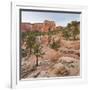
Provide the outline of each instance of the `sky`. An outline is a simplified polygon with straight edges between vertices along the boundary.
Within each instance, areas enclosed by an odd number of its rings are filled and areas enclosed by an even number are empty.
[[[22,15],[21,18],[21,22],[34,23],[43,23],[45,19],[46,20],[55,21],[57,27],[58,26],[66,26],[68,22],[69,23],[72,21],[80,21],[80,14],[74,13],[66,13],[58,12],[60,13],[52,12],[43,12],[29,11],[22,11],[21,14]]]

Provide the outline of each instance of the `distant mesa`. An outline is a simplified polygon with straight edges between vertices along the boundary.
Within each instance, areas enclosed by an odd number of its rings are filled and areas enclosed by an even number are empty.
[[[21,23],[21,30],[22,32],[33,31],[46,32],[55,30],[60,29],[61,29],[61,26],[56,26],[55,22],[53,21],[46,20],[42,23]]]
[[[30,23],[21,23],[21,24],[20,28],[21,26],[21,31],[24,32],[30,31],[32,27],[32,24]]]

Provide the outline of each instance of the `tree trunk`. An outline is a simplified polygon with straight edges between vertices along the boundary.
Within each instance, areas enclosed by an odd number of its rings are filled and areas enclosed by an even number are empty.
[[[36,66],[38,66],[38,56],[36,56]]]
[[[76,37],[74,35],[74,40],[76,40]]]
[[[30,55],[31,53],[31,47],[30,49]]]

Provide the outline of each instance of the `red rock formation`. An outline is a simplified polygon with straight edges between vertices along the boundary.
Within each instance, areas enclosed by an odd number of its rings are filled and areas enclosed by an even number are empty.
[[[32,31],[36,31],[45,32],[52,31],[56,29],[56,25],[54,21],[50,21],[46,20],[42,23],[32,23],[34,24],[28,23],[21,23],[21,31],[23,32]]]
[[[54,21],[50,21],[46,20],[44,22],[44,30],[45,32],[50,31],[51,31],[55,30],[56,26]]]
[[[31,31],[32,27],[31,23],[21,23],[21,31],[24,32]]]
[[[44,28],[44,24],[42,23],[36,23],[32,24],[32,31],[42,31],[40,32],[44,31],[43,28],[44,30],[43,26]]]

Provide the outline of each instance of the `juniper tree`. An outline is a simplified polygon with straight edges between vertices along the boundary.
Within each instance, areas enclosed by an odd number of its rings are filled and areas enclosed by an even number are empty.
[[[58,49],[60,46],[60,39],[57,41],[55,41],[54,38],[52,44],[50,44],[50,47],[55,50],[59,50]]]
[[[26,44],[27,45],[26,48],[29,49],[29,55],[32,54],[33,44],[34,46],[35,41],[36,37],[35,39],[35,34],[31,32],[29,32],[27,37]]]
[[[36,64],[34,65],[38,66],[38,60],[40,56],[42,58],[45,53],[41,51],[43,50],[42,49],[43,47],[38,43],[34,43],[33,48],[33,53],[36,57]]]
[[[36,64],[34,65],[38,66],[38,58],[41,57],[43,57],[41,56],[45,54],[42,52],[42,48],[43,48],[37,40],[37,36],[40,36],[41,34],[42,33],[30,32],[29,31],[26,43],[27,45],[27,49],[29,49],[29,55],[33,54],[34,55],[36,56]]]

